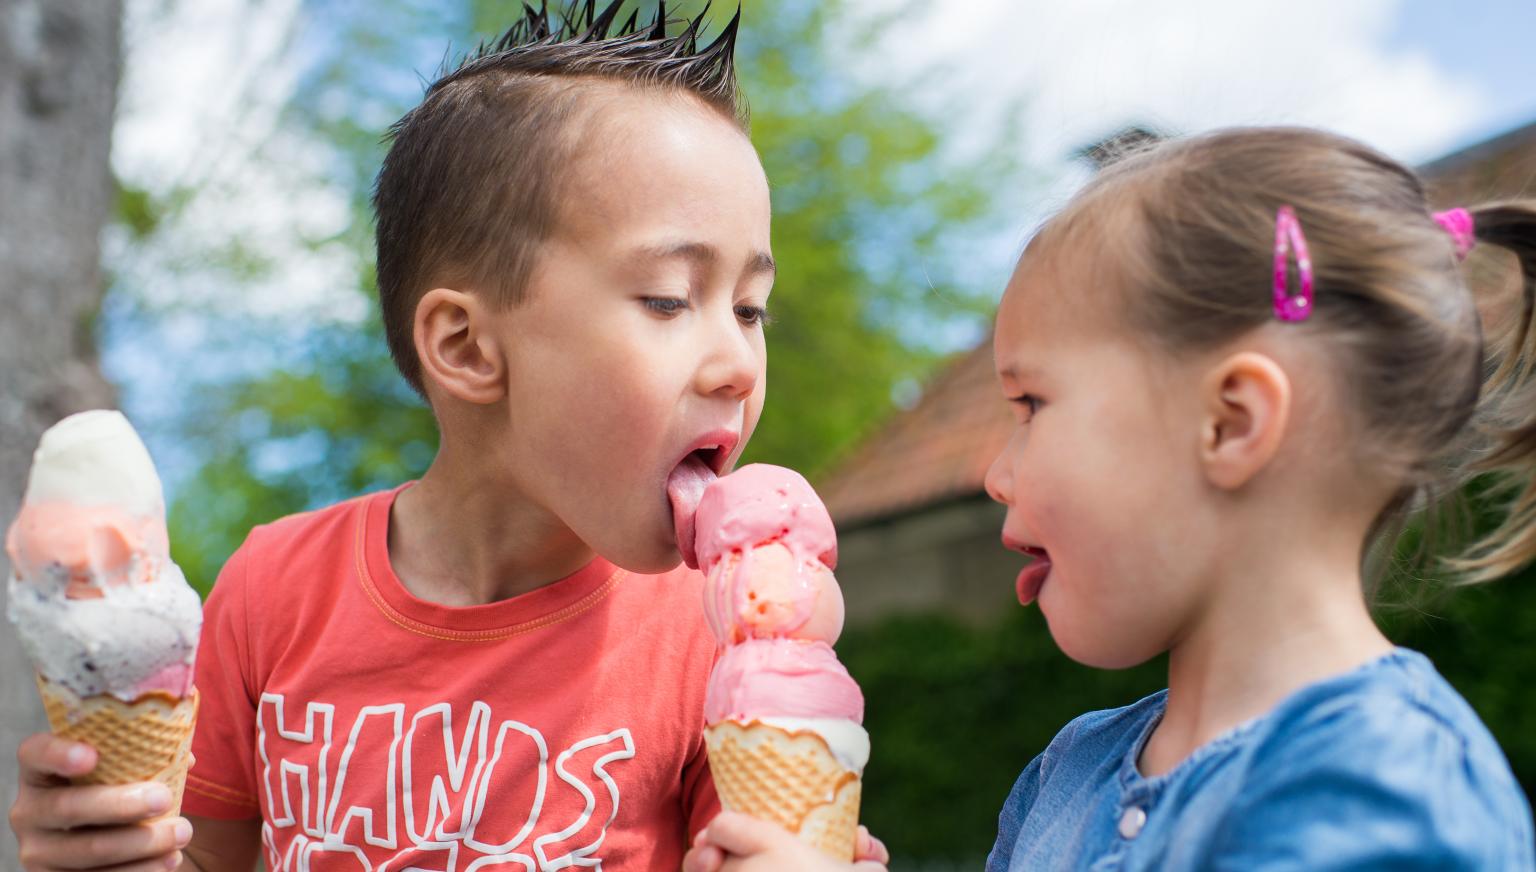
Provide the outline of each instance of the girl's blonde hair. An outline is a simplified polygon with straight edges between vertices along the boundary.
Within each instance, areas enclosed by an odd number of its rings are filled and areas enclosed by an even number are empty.
[[[1536,336],[1536,201],[1504,202],[1470,208],[1477,240],[1506,248],[1520,261],[1520,290],[1514,310],[1472,292],[1458,265],[1452,239],[1432,216],[1423,183],[1411,170],[1359,142],[1308,128],[1231,129],[1146,147],[1111,164],[1032,240],[1027,257],[1071,243],[1089,243],[1130,293],[1122,306],[1130,323],[1170,353],[1209,350],[1274,320],[1272,293],[1276,212],[1285,204],[1294,208],[1309,244],[1315,283],[1315,310],[1306,321],[1287,326],[1314,336],[1330,350],[1364,439],[1354,449],[1358,460],[1402,483],[1377,519],[1369,543],[1392,547],[1414,510],[1429,510],[1431,530],[1441,527],[1449,499],[1475,476],[1493,481],[1503,514],[1498,527],[1444,560],[1462,581],[1482,581],[1509,574],[1536,559]],[[1486,343],[1479,311],[1492,318]]]

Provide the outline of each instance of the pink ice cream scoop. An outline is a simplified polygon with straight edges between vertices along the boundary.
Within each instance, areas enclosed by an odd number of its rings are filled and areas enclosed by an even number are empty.
[[[695,547],[700,567],[705,569],[729,552],[742,550],[775,541],[787,547],[799,561],[818,560],[829,569],[835,569],[837,560],[836,534],[830,516],[821,500],[802,475],[790,469],[766,464],[751,464],[709,484],[698,502],[695,520]]]
[[[835,643],[844,621],[844,601],[832,572],[836,562],[836,538],[831,519],[818,496],[796,471],[755,463],[716,481],[704,491],[695,520],[697,554],[711,581],[706,589],[706,614],[719,642],[729,644],[752,638],[792,638]]]
[[[827,643],[787,639],[754,639],[726,647],[713,671],[705,704],[706,723],[717,723],[724,720],[749,721],[762,717],[842,719],[862,723],[865,704],[860,690]]]
[[[863,699],[858,687],[832,651],[844,622],[844,601],[832,571],[836,562],[836,535],[825,505],[801,475],[782,467],[754,463],[713,482],[703,491],[694,520],[695,547],[700,566],[706,570],[705,612],[723,651],[710,679],[706,716],[709,722],[767,717],[808,717],[862,721]]]

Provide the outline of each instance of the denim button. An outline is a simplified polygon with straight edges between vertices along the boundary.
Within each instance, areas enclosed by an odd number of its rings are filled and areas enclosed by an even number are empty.
[[[1147,815],[1145,810],[1138,806],[1127,807],[1121,817],[1118,826],[1118,831],[1121,837],[1127,840],[1134,839],[1142,830],[1147,820]]]

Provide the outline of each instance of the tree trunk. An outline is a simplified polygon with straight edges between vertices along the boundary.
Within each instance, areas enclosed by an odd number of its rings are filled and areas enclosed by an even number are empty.
[[[98,368],[92,336],[104,289],[99,257],[99,236],[112,204],[113,187],[107,159],[121,59],[121,0],[0,0],[0,524],[8,524],[20,502],[31,455],[43,430],[67,413],[114,404],[114,394]],[[0,795],[7,809],[16,792],[15,747],[22,738],[44,726],[29,667],[8,624],[0,636]],[[0,869],[19,869],[14,836],[7,825],[0,837]],[[9,578],[9,562],[0,558],[0,567]]]

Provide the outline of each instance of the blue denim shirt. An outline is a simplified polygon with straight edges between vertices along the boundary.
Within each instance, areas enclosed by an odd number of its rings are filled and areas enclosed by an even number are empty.
[[[1087,714],[1072,721],[1020,775],[1000,815],[1000,831],[987,870],[1359,870],[1536,870],[1531,810],[1497,744],[1469,706],[1418,652],[1399,649],[1348,673],[1302,688],[1267,714],[1233,729],[1202,747],[1168,773],[1147,779],[1136,768],[1141,749],[1164,711],[1166,690],[1125,708]]]

